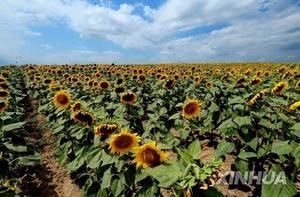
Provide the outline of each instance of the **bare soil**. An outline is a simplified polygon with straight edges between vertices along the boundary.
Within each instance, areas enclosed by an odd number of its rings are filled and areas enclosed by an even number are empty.
[[[29,97],[28,97],[25,105],[26,113],[28,120],[32,122],[33,127],[33,131],[26,133],[26,137],[25,135],[24,138],[29,145],[36,148],[36,149],[40,154],[42,159],[39,164],[29,167],[23,169],[19,169],[19,173],[23,175],[19,180],[18,186],[20,191],[19,192],[20,196],[28,196],[33,197],[37,196],[46,197],[79,197],[83,196],[83,195],[79,188],[72,180],[64,168],[57,163],[55,155],[55,151],[53,146],[55,138],[49,129],[45,126],[46,125],[45,119],[43,115],[36,112],[37,106],[36,102],[31,101]],[[38,129],[42,124],[44,126],[42,132]]]

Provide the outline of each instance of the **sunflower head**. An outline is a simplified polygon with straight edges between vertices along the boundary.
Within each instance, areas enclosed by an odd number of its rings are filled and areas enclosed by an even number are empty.
[[[296,84],[296,89],[300,89],[300,79]]]
[[[125,92],[121,94],[121,99],[120,97],[121,103],[125,104],[132,105],[137,101],[137,96],[132,92]]]
[[[52,81],[52,79],[46,79],[42,82],[46,85],[49,85]]]
[[[112,153],[123,154],[124,154],[132,150],[137,146],[139,141],[140,141],[140,137],[137,136],[137,133],[131,133],[126,130],[121,130],[121,132],[120,133],[111,135],[111,137],[108,143],[109,145],[109,147]]]
[[[256,94],[251,98],[247,101],[246,105],[250,107],[254,105],[263,98],[263,95],[264,97],[267,93],[268,91],[269,90],[265,89],[261,91]]]
[[[88,112],[82,112],[81,111],[73,113],[73,119],[80,124],[84,126],[91,125],[94,123],[94,118],[92,114]]]
[[[6,83],[2,82],[2,84],[0,81],[0,89],[8,90],[9,88],[9,87]]]
[[[246,82],[246,79],[244,77],[240,77],[242,78],[239,78],[236,82],[237,85],[241,85]]]
[[[122,78],[118,78],[120,79],[117,79],[117,85],[121,85],[123,83],[123,79]]]
[[[0,98],[5,99],[7,99],[9,95],[9,92],[6,90],[1,90],[0,88]]]
[[[300,109],[300,100],[298,101],[297,101],[288,106],[288,111],[293,111],[297,109]]]
[[[213,83],[211,82],[207,82],[206,84],[206,88],[210,88],[213,87]]]
[[[249,82],[253,85],[257,85],[261,83],[262,83],[262,79],[257,77],[253,79]]]
[[[190,99],[192,100],[188,100],[184,105],[182,109],[182,116],[186,119],[190,119],[195,118],[199,116],[201,112],[201,102],[197,101],[199,100]]]
[[[201,80],[200,76],[194,76],[193,80],[194,78],[194,83],[196,84],[200,84]]]
[[[280,94],[288,88],[288,82],[284,81],[283,81],[281,82],[280,82],[277,84],[275,86],[271,91],[272,93],[277,95]]]
[[[135,157],[134,162],[138,163],[137,164],[137,166],[142,166],[143,168],[152,167],[156,166],[160,164],[168,159],[168,153],[166,153],[162,151],[157,147],[155,142],[150,142],[139,147],[135,148]]]
[[[64,90],[59,90],[61,91],[56,92],[54,97],[53,98],[54,105],[58,108],[63,109],[64,109],[68,108],[71,102],[71,97],[70,93]]]
[[[81,110],[82,106],[83,105],[79,102],[81,101],[76,101],[71,107],[72,112],[76,112]]]
[[[175,81],[170,79],[168,80],[167,80],[165,84],[165,88],[170,89],[172,89],[173,85],[174,87]]]
[[[110,84],[109,83],[108,81],[101,81],[99,85],[101,89],[105,90],[109,89]]]
[[[94,127],[94,131],[95,135],[100,136],[106,136],[111,134],[118,130],[118,124],[112,123],[105,123]]]
[[[0,76],[0,83],[3,82],[7,81],[6,80],[3,76]]]
[[[125,88],[121,86],[117,87],[116,86],[115,91],[118,95],[119,94],[123,93],[125,90]]]
[[[138,79],[143,82],[143,81],[147,80],[146,79],[145,75],[141,74],[138,76]]]
[[[9,106],[8,102],[3,100],[0,100],[0,112],[3,112],[7,110]]]

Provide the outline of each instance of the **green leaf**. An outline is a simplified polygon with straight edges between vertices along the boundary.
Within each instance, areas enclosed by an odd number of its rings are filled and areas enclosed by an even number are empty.
[[[6,147],[7,148],[12,151],[17,152],[27,152],[27,147],[26,146],[16,145],[11,144],[7,142],[8,143],[4,143],[4,144]]]
[[[182,175],[183,174],[183,170],[180,168],[179,164],[174,162],[175,163],[166,164],[162,165],[152,168],[147,169],[147,173],[153,177],[158,181],[159,181],[159,186],[161,187],[165,187],[165,188],[169,187],[175,183]]]
[[[122,192],[123,191],[125,186],[124,187],[124,183],[120,180],[122,179],[116,179],[114,180],[113,181],[111,187],[112,192],[114,196],[119,196]]]
[[[188,152],[190,156],[191,155],[194,160],[199,159],[201,148],[199,140],[196,140],[190,144],[188,148]]]
[[[251,125],[251,118],[250,116],[246,116],[242,117],[239,116],[239,117],[234,118],[234,122],[240,126],[238,127],[247,126]]]
[[[278,176],[274,181],[273,183],[266,184],[266,183],[264,180],[263,182],[261,194],[262,197],[292,197],[296,195],[297,193],[297,189],[295,185],[292,181],[288,180],[286,180],[286,184],[279,182],[276,184],[275,185],[275,181],[278,180]],[[270,176],[270,173],[267,177],[266,175],[267,181]],[[274,171],[269,171],[272,172]]]
[[[272,130],[277,129],[274,124],[269,121],[270,120],[265,119],[261,119],[259,123],[261,125],[267,128],[272,129]]]
[[[77,156],[71,163],[69,163],[67,168],[69,172],[73,172],[77,170],[84,164],[85,160],[85,158],[81,156]]]
[[[180,156],[180,158],[182,158],[185,162],[189,163],[193,163],[194,162],[193,158],[189,153],[187,150],[183,149],[179,150],[181,149],[177,149],[177,151]]]
[[[7,125],[2,127],[2,131],[4,132],[11,131],[16,129],[20,129],[23,128],[26,123],[27,122],[17,122],[19,123],[15,123]]]
[[[288,145],[288,141],[275,141],[274,143],[273,141],[271,152],[275,153],[279,155],[287,154],[291,153],[292,150],[289,144]]]
[[[7,120],[12,119],[12,117],[8,115],[3,115],[5,116],[1,116],[0,118],[2,121],[6,121]]]
[[[209,111],[212,113],[219,110],[219,106],[212,102],[209,108]]]
[[[228,100],[228,104],[244,104],[245,102],[246,101],[242,98],[238,96],[236,97],[235,97],[231,99]]]
[[[169,117],[169,120],[172,120],[180,118],[180,113],[175,113],[177,114],[173,114],[173,115]]]
[[[300,123],[297,123],[293,125],[290,129],[292,130],[292,134],[297,135],[295,136],[300,137]]]
[[[216,150],[217,157],[219,157],[232,152],[235,148],[234,144],[229,142],[223,141],[217,146],[217,152]]]
[[[107,193],[106,189],[104,189],[100,188],[97,193],[96,197],[107,197],[108,196]]]
[[[111,180],[112,176],[111,172],[111,168],[108,169],[104,172],[102,181],[101,186],[102,189],[109,188],[111,185]]]
[[[156,185],[149,186],[145,185],[147,186],[142,187],[141,190],[138,191],[137,196],[138,197],[155,197],[159,195],[157,195],[158,189]]]
[[[252,158],[257,156],[256,153],[252,152],[249,152],[241,151],[238,156],[239,158],[244,159]]]
[[[33,155],[21,157],[17,158],[17,160],[19,165],[30,166],[35,164],[41,160],[41,158],[40,154],[35,152],[35,154]]]
[[[231,128],[235,128],[236,125],[235,124],[232,120],[233,119],[229,119],[224,121],[220,124],[222,125],[219,125],[218,129],[222,132],[226,132],[227,130]]]
[[[242,173],[240,174],[244,174],[244,172],[249,171],[249,169],[248,165],[249,165],[248,161],[242,160],[238,158],[234,161],[236,162],[234,163],[238,171]]]
[[[91,153],[88,155],[87,160],[87,166],[92,169],[95,169],[100,166],[101,162],[102,151],[101,151],[98,149],[95,150]]]

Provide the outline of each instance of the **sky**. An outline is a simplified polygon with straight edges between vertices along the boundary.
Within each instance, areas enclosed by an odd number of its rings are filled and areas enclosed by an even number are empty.
[[[117,63],[121,64],[144,63],[219,62],[280,61],[289,62],[300,61],[300,0],[127,0],[123,1],[119,0],[0,0],[0,64],[28,63],[43,64],[90,63]]]

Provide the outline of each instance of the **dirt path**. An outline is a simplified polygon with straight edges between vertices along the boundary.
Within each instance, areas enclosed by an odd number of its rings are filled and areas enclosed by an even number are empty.
[[[55,138],[47,126],[44,116],[41,114],[37,113],[37,102],[34,101],[28,96],[23,100],[27,121],[31,124],[32,130],[25,133],[24,139],[26,140],[27,144],[39,152],[41,156],[41,160],[39,164],[22,169],[18,172],[23,175],[19,180],[20,196],[41,197],[82,197],[83,195],[80,190],[78,186],[74,184],[72,180],[64,168],[57,163],[55,155],[55,151],[53,146]],[[24,88],[22,93],[27,94],[27,90]]]
[[[48,196],[75,197],[79,197],[83,196],[80,191],[77,185],[74,184],[70,177],[67,173],[65,169],[58,164],[55,158],[55,152],[53,148],[53,143],[55,140],[55,138],[47,127],[45,129],[42,136],[44,142],[45,142],[41,150],[42,159],[41,164],[45,170],[40,174],[42,179],[44,178],[48,181],[47,185],[48,187],[48,191],[42,192],[42,196]],[[37,124],[46,124],[45,120],[43,115],[39,114],[37,116]]]

